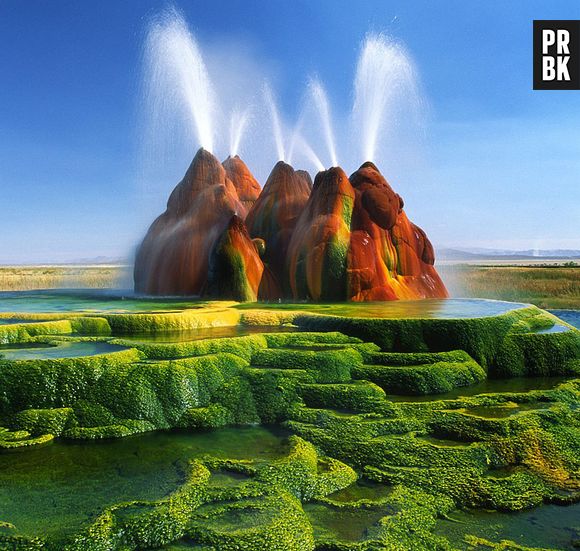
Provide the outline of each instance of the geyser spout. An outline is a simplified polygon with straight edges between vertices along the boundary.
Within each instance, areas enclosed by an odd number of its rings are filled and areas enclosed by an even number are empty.
[[[276,145],[278,160],[284,161],[286,157],[282,130],[282,126],[278,110],[271,87],[268,83],[264,83],[263,92],[266,103],[271,119],[272,127],[272,131]]]
[[[166,119],[175,114],[189,121],[198,144],[210,151],[214,151],[214,131],[213,124],[216,112],[216,102],[215,93],[200,49],[195,39],[188,29],[183,17],[174,8],[165,12],[151,24],[147,37],[145,53],[146,67],[147,98],[151,105],[154,116],[159,119],[159,124],[166,125]]]
[[[326,143],[332,166],[337,166],[338,162],[334,135],[331,122],[331,118],[329,102],[324,88],[319,79],[312,79],[309,84],[309,89],[320,118]]]
[[[353,109],[353,116],[356,128],[356,135],[360,137],[362,159],[376,160],[379,137],[392,130],[396,124],[397,115],[402,105],[409,105],[415,110],[419,103],[418,80],[412,59],[402,46],[383,35],[369,35],[363,45],[357,66],[354,85],[355,99]]]

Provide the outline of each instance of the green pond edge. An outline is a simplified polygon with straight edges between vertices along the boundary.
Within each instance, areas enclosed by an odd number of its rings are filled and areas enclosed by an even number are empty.
[[[438,519],[445,518],[458,506],[514,512],[546,503],[574,503],[580,500],[580,331],[538,332],[562,321],[534,306],[522,307],[493,317],[456,319],[396,319],[350,318],[286,309],[237,309],[235,303],[213,303],[177,312],[117,314],[0,314],[0,318],[18,318],[28,322],[0,325],[0,344],[40,343],[57,347],[61,342],[91,340],[126,346],[125,350],[85,357],[0,361],[0,447],[5,453],[48,444],[55,438],[72,439],[116,438],[159,429],[209,430],[231,425],[276,424],[292,430],[285,457],[264,465],[212,458],[191,462],[185,483],[161,501],[113,504],[79,533],[62,541],[27,537],[0,520],[0,549],[120,549],[180,548],[192,541],[200,549],[331,549],[454,549],[449,541],[433,532]],[[338,512],[381,507],[386,513],[359,542],[317,537],[302,504],[313,501]],[[385,392],[406,395],[438,394],[493,378],[567,376],[568,380],[552,389],[522,393],[498,393],[426,402],[391,402]],[[220,326],[293,324],[302,332],[267,333],[238,337],[172,343],[138,342],[129,335]],[[392,492],[378,503],[367,500],[348,503],[332,501],[331,494],[352,484],[360,476],[392,487]],[[230,489],[211,486],[211,473],[224,468],[246,474],[249,479]],[[474,549],[526,549],[513,542],[485,542],[467,534],[465,544]],[[514,413],[500,417],[481,415],[482,408],[506,408]],[[458,441],[458,446],[437,445],[437,438]]]

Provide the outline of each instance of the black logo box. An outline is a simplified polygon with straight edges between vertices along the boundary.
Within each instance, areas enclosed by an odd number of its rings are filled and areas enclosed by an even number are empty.
[[[533,25],[533,90],[580,90],[580,20],[534,20]],[[543,65],[545,56],[554,58],[545,63],[554,64],[556,72],[555,78],[548,80],[543,80]],[[569,42],[566,46],[570,53],[558,51],[558,30],[569,31]],[[548,54],[543,54],[543,38],[545,29],[554,31],[556,39],[554,44],[548,46]],[[558,63],[564,64],[566,56],[569,56],[566,66],[571,80],[558,79]],[[554,76],[553,72],[550,76]]]

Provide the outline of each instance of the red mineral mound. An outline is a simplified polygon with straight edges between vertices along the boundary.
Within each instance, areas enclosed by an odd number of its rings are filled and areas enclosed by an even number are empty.
[[[240,201],[234,186],[227,176],[224,168],[214,156],[201,148],[197,153],[184,177],[170,195],[166,211],[153,222],[137,253],[135,264],[135,288],[138,292],[161,295],[198,295],[202,293],[207,281],[209,259],[212,249],[234,215],[244,218],[247,211]]]
[[[256,301],[264,270],[264,266],[260,258],[259,245],[251,239],[244,223],[240,217],[234,215],[212,250],[209,266],[208,281],[204,295],[220,299],[229,299],[241,301]]]
[[[286,270],[286,253],[297,221],[308,199],[311,189],[311,180],[307,173],[296,171],[289,165],[280,160],[273,169],[260,195],[247,216],[246,223],[250,235],[254,238],[262,238],[265,243],[264,261],[268,267],[274,280],[267,287],[271,289],[277,288],[283,291],[288,286]],[[263,298],[279,298],[273,296]]]
[[[311,195],[297,222],[289,247],[287,256],[290,287],[294,298],[320,300],[347,300],[347,259],[350,236],[350,226],[355,194],[347,176],[341,168],[336,167],[317,173]]]
[[[434,259],[433,248],[423,231],[409,221],[403,210],[403,200],[393,190],[374,164],[366,162],[349,178],[356,192],[355,204],[352,219],[348,267],[349,279],[349,300],[360,301],[447,297],[447,292],[433,265]]]
[[[257,199],[261,192],[261,187],[250,171],[245,163],[237,156],[229,156],[222,164],[226,171],[226,175],[231,181],[236,189],[239,199],[248,212]]]
[[[309,174],[280,161],[275,165],[262,191],[246,166],[238,157],[230,157],[222,165],[207,151],[200,149],[182,180],[172,192],[165,211],[151,226],[137,253],[134,276],[136,291],[152,294],[177,295],[201,295],[224,299],[251,301],[258,299],[342,300],[366,301],[447,297],[447,292],[434,267],[434,251],[424,232],[407,219],[401,197],[397,195],[373,163],[364,163],[349,179],[341,168],[335,167],[317,174],[313,187]]]

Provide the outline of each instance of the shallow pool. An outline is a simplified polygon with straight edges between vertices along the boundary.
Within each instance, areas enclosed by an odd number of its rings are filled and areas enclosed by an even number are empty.
[[[456,522],[445,520],[438,521],[437,532],[448,538],[457,549],[466,550],[471,548],[463,541],[465,533],[497,542],[504,539],[511,540],[522,545],[537,548],[568,550],[578,549],[572,543],[580,537],[580,504],[564,506],[547,505],[517,513],[506,513],[479,511],[457,511],[450,515]]]
[[[185,309],[201,307],[208,303],[194,298],[188,299],[181,297],[139,297],[129,290],[103,290],[87,289],[85,290],[57,290],[35,291],[0,292],[0,312],[44,313],[59,312],[84,312],[91,313],[106,312],[110,313],[121,312],[178,311]]]
[[[126,290],[63,290],[0,292],[0,312],[37,312],[48,313],[53,312],[120,313],[124,312],[177,311],[194,308],[201,308],[208,303],[195,298],[171,297],[143,297]],[[262,309],[293,310],[342,316],[361,317],[404,318],[463,318],[495,316],[526,305],[518,303],[479,299],[426,299],[426,300],[328,304],[312,303],[244,303],[237,307],[241,309]]]
[[[127,348],[105,342],[96,342],[82,341],[78,342],[68,341],[64,341],[56,345],[52,345],[40,343],[25,343],[18,345],[6,345],[0,346],[0,359],[17,360],[43,359],[66,358],[89,356],[108,353],[117,352]]]
[[[550,312],[569,324],[579,329],[580,329],[580,310],[548,310]]]
[[[284,450],[282,443],[286,432],[259,427],[226,429],[197,433],[173,432],[157,432],[115,440],[71,443],[56,442],[47,447],[0,454],[0,521],[14,524],[20,534],[62,536],[75,532],[94,519],[107,506],[129,500],[153,500],[161,498],[176,489],[184,479],[188,460],[206,455],[236,459],[271,459],[282,455]]]
[[[423,300],[406,300],[379,302],[347,303],[336,303],[332,304],[316,303],[291,304],[287,303],[277,304],[261,304],[251,303],[238,305],[240,309],[266,308],[307,311],[322,314],[353,317],[380,318],[442,318],[446,319],[484,317],[499,315],[515,309],[525,307],[525,304],[482,299],[425,299]]]
[[[523,393],[535,390],[550,390],[569,379],[565,377],[557,376],[559,377],[531,377],[527,378],[521,377],[506,379],[487,379],[480,383],[470,386],[457,388],[449,392],[441,394],[423,395],[390,395],[386,397],[393,402],[427,402],[437,400],[452,400],[464,397],[468,397],[488,393]]]

